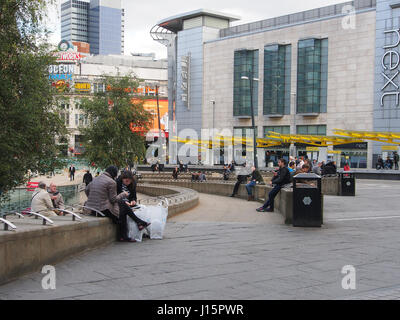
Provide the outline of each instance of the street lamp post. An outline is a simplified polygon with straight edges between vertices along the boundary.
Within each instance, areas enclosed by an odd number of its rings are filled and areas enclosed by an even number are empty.
[[[212,111],[213,116],[211,132],[212,132],[212,145],[214,144],[214,140],[215,118],[215,107],[216,101],[214,100],[209,101],[211,102],[213,110]],[[215,156],[214,151],[214,147],[211,152],[212,157],[211,162],[212,165],[214,165]]]
[[[241,79],[244,80],[249,80],[250,88],[250,97],[251,117],[252,121],[253,137],[253,157],[254,165],[257,169],[258,167],[257,154],[256,136],[255,121],[254,111],[253,94],[253,81],[259,81],[259,79],[254,78],[253,75],[253,71],[249,71],[251,72],[248,72],[249,76],[242,76]]]
[[[159,133],[159,139],[161,139],[161,124],[160,117],[159,100],[159,86],[157,83],[155,87],[156,88],[156,92],[157,106],[158,121]]]
[[[292,109],[293,121],[293,130],[291,130],[291,134],[297,134],[296,120],[297,110],[297,94],[296,92],[292,92],[291,94],[294,98],[293,99]],[[290,155],[294,157],[298,156],[296,154],[297,152],[295,144],[291,144],[290,149]]]

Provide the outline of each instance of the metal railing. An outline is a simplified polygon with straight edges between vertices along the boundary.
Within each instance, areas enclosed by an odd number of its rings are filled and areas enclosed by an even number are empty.
[[[9,193],[7,199],[0,203],[0,210],[4,212],[20,212],[25,210],[31,206],[32,192],[25,188],[17,188]],[[74,185],[70,186],[61,186],[56,189],[62,194],[65,205],[72,205],[79,202],[80,185]]]

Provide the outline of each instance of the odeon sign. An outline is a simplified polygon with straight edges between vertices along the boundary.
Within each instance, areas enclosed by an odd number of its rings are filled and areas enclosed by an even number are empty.
[[[383,48],[385,51],[382,57],[381,63],[383,70],[381,74],[384,78],[384,85],[381,89],[382,92],[381,97],[381,106],[384,107],[384,101],[385,97],[392,96],[396,96],[396,106],[400,105],[399,104],[399,94],[400,96],[399,85],[394,80],[399,76],[400,72],[398,68],[400,64],[400,56],[399,52],[395,49],[399,46],[400,42],[400,29],[384,30],[384,34],[394,34],[398,40],[389,45],[384,46]],[[396,90],[392,89],[393,86]]]

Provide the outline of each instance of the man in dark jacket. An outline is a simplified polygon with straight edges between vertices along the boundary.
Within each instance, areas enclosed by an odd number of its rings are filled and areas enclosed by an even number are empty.
[[[86,186],[93,180],[93,177],[89,170],[87,170],[87,171],[83,177],[83,182],[84,182]]]
[[[332,161],[328,163],[324,166],[324,167],[322,171],[322,175],[327,175],[331,174],[333,175],[337,173],[336,161]]]
[[[76,170],[74,166],[75,165],[71,165],[69,169],[70,182],[71,181],[75,180],[74,179],[75,174]]]
[[[280,159],[278,163],[279,167],[279,171],[275,172],[274,177],[270,183],[270,184],[274,186],[270,193],[269,192],[268,200],[263,206],[257,209],[258,212],[273,212],[274,210],[274,200],[276,196],[280,191],[284,185],[290,183],[290,173],[287,167],[287,163],[285,159]]]

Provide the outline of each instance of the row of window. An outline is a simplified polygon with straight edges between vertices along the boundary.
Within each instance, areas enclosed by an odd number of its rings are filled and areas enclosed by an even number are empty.
[[[75,125],[76,127],[83,126],[87,126],[88,124],[88,117],[84,115],[80,114],[75,114]],[[61,118],[64,122],[67,127],[71,126],[70,125],[70,114],[68,113],[61,113],[60,116]]]
[[[308,39],[298,41],[297,82],[297,113],[326,113],[327,103],[328,39]],[[263,95],[263,115],[281,115],[290,114],[291,88],[291,45],[282,45],[277,44],[264,46],[264,72]],[[234,85],[233,110],[234,116],[251,116],[251,106],[254,105],[254,114],[257,115],[258,109],[258,63],[259,55],[258,50],[241,50],[234,53]]]
[[[251,115],[251,106],[258,106],[258,81],[254,79],[258,78],[258,50],[243,50],[234,52],[234,96],[233,98],[234,116]],[[257,115],[258,110],[253,110],[254,114]]]
[[[291,45],[270,45],[264,47],[264,67],[264,79],[264,90],[263,113],[266,114],[290,114],[290,101],[291,61]]]
[[[327,131],[326,129],[326,125],[297,125],[296,130],[297,134],[306,135],[318,135],[325,136]],[[290,126],[264,126],[263,131],[264,137],[270,134],[268,132],[273,132],[286,135],[290,134]],[[252,135],[251,127],[235,127],[234,130],[234,137],[240,137],[245,138]],[[258,136],[258,131],[256,126],[256,136]]]
[[[74,8],[87,9],[89,8],[89,4],[85,5],[79,4],[73,4],[72,7]]]

